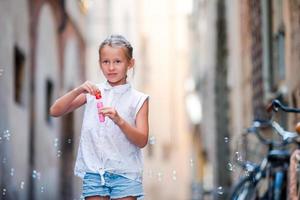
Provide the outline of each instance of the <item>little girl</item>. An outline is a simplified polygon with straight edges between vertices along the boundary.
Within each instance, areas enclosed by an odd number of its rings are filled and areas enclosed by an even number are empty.
[[[143,168],[141,149],[147,144],[148,138],[148,95],[135,90],[127,81],[127,71],[133,67],[135,61],[132,56],[133,49],[130,43],[121,35],[112,35],[103,41],[99,48],[99,65],[107,81],[101,84],[94,84],[88,81],[57,99],[50,109],[50,115],[58,117],[70,112],[85,104],[85,109],[78,152],[75,167],[75,174],[83,179],[83,191],[82,196],[87,200],[107,200],[111,199],[126,200],[134,200],[138,198],[143,198],[142,176]],[[99,96],[100,92],[104,108],[98,108],[95,96]],[[105,118],[103,123],[99,121],[98,115],[103,115]]]

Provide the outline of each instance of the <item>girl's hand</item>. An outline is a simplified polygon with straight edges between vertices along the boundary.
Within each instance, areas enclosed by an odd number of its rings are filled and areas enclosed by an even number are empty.
[[[111,107],[104,107],[100,109],[99,108],[98,112],[108,117],[118,125],[121,125],[123,122],[123,120],[118,113],[115,108]]]
[[[98,92],[100,92],[100,91],[97,86],[89,81],[87,81],[85,82],[76,89],[80,91],[80,93],[88,93],[92,95],[94,95]]]

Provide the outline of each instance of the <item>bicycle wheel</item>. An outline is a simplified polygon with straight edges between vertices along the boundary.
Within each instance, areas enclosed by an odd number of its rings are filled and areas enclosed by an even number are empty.
[[[258,199],[256,190],[256,186],[257,182],[256,182],[254,177],[255,175],[251,176],[248,176],[244,177],[241,179],[239,181],[235,186],[229,197],[229,200],[254,200]]]

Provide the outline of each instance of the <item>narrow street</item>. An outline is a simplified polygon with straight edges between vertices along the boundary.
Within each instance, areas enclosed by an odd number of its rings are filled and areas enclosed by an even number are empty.
[[[197,200],[258,199],[293,199],[289,193],[290,174],[300,175],[296,153],[298,137],[297,132],[300,115],[296,112],[290,113],[280,107],[281,104],[290,108],[300,109],[300,0],[185,0],[77,0],[73,1],[59,0],[1,0],[0,5],[0,195],[0,200],[82,200],[82,179],[73,174],[80,141],[85,105],[61,117],[52,117],[49,110],[55,101],[64,94],[77,88],[87,80],[96,84],[107,81],[100,68],[99,47],[104,39],[113,34],[120,34],[129,40],[133,48],[134,67],[128,71],[125,78],[133,87],[149,96],[149,133],[147,145],[141,150],[143,155],[143,185],[145,200]],[[235,186],[244,179],[240,188]]]

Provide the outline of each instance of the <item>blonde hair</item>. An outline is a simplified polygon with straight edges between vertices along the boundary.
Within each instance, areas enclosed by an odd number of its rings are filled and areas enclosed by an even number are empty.
[[[132,46],[124,36],[117,34],[113,34],[108,37],[100,44],[99,49],[99,60],[100,58],[100,53],[103,48],[107,45],[111,47],[119,47],[124,48],[125,52],[125,54],[128,60],[131,60],[133,57],[133,50]]]

